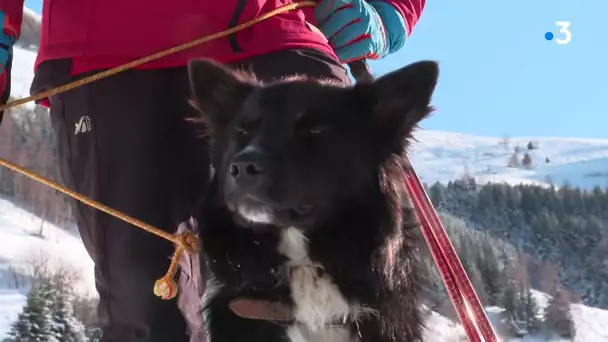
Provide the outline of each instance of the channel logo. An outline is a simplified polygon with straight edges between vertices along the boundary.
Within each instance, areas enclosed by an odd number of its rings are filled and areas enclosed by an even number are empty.
[[[556,24],[558,30],[557,34],[552,33],[554,32],[549,31],[545,33],[545,39],[548,41],[554,41],[558,44],[563,45],[567,44],[571,41],[572,37],[572,32],[571,34],[570,27],[571,23],[568,21],[557,21]]]

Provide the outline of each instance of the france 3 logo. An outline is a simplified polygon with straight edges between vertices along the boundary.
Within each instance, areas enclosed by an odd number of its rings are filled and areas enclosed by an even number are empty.
[[[556,43],[562,45],[568,44],[572,38],[572,34],[570,28],[571,23],[568,21],[556,21],[556,25],[559,29],[557,38],[554,33],[550,31],[545,33],[545,40],[550,41],[555,40]]]

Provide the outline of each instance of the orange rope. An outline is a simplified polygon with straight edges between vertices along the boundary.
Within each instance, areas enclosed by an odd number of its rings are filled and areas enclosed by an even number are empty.
[[[200,242],[197,236],[190,232],[171,234],[86,197],[63,186],[51,180],[4,159],[0,158],[1,165],[41,183],[94,208],[124,221],[148,232],[170,241],[176,244],[176,249],[167,273],[155,283],[153,291],[156,295],[166,300],[174,298],[177,293],[177,285],[173,279],[175,275],[180,257],[184,251],[191,252],[199,252]],[[317,4],[313,1],[301,1],[280,7],[253,19],[229,29],[193,40],[184,44],[167,49],[105,71],[97,73],[79,80],[27,97],[12,101],[0,107],[1,112],[19,105],[49,97],[67,91],[155,60],[193,47],[214,40],[219,39],[243,30],[279,14],[306,7],[313,7]]]

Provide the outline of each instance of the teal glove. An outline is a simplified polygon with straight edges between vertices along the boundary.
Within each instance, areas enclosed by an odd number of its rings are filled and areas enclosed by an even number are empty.
[[[327,39],[342,63],[347,63],[362,59],[379,59],[399,49],[404,45],[407,35],[405,22],[397,9],[387,2],[381,1],[347,0],[319,0],[315,9],[315,17],[318,27]]]

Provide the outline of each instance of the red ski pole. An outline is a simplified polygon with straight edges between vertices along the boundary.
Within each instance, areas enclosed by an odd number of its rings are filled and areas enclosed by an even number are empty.
[[[456,312],[470,341],[475,342],[498,342],[499,340],[491,325],[483,307],[454,249],[434,207],[431,202],[421,182],[410,161],[406,158],[407,167],[405,177],[407,189],[416,211],[421,224],[421,229],[425,240],[430,250]],[[371,80],[373,76],[365,59],[347,64],[356,81]]]

